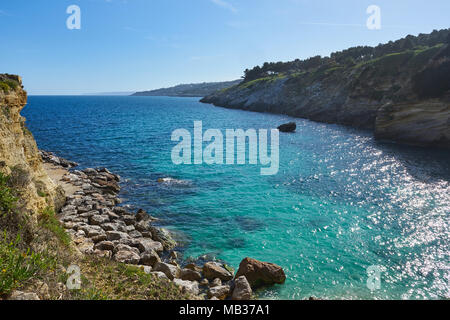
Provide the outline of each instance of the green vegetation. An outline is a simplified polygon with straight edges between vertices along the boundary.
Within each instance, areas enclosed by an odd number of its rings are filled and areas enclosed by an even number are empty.
[[[39,218],[39,222],[40,226],[52,232],[65,246],[69,246],[71,241],[70,237],[57,219],[54,212],[53,208],[47,207],[40,213]]]
[[[183,293],[181,289],[171,282],[146,273],[141,268],[137,267],[115,262],[108,259],[91,257],[87,257],[78,263],[82,272],[82,279],[81,290],[75,291],[72,298],[82,300],[146,300],[175,300],[190,299],[189,295]]]
[[[263,79],[273,74],[280,74],[282,73],[291,75],[306,72],[316,73],[320,78],[323,74],[324,68],[329,69],[329,73],[336,71],[338,66],[342,68],[357,68],[378,62],[382,63],[386,63],[386,70],[391,65],[398,66],[398,62],[405,61],[417,55],[416,60],[411,63],[420,65],[421,61],[425,61],[445,43],[450,43],[450,29],[446,29],[438,31],[436,30],[429,34],[421,34],[415,37],[410,35],[397,41],[379,45],[375,47],[363,46],[353,47],[343,51],[333,53],[328,57],[315,56],[304,60],[297,59],[293,61],[285,62],[266,62],[261,66],[257,66],[250,70],[246,69],[244,72],[244,84],[259,79]]]
[[[49,270],[55,269],[56,265],[56,260],[45,254],[31,252],[30,249],[24,250],[20,249],[20,245],[23,240],[18,236],[15,241],[11,242],[7,240],[6,231],[3,237],[0,241],[0,296],[8,295],[12,291],[23,286],[28,280],[39,278],[41,275]]]
[[[19,87],[19,83],[13,80],[11,80],[7,79],[7,80],[0,81],[0,89],[5,93],[7,93],[11,90],[15,90]]]
[[[15,209],[17,201],[18,200],[14,194],[12,190],[8,185],[8,183],[10,179],[10,177],[6,176],[1,173],[0,174],[0,216],[1,216],[9,214]]]

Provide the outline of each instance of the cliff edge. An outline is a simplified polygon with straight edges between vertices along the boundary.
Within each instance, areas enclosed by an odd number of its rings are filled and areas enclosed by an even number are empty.
[[[430,147],[450,148],[450,29],[433,32],[429,35],[409,36],[400,40],[376,47],[357,47],[333,54],[329,57],[315,57],[305,60],[296,60],[291,62],[268,63],[245,72],[245,78],[241,83],[230,88],[216,92],[202,99],[203,103],[211,103],[217,106],[262,112],[278,113],[325,123],[334,123],[373,130],[379,140],[390,140],[406,144]]]
[[[31,217],[36,216],[33,214],[43,210],[47,207],[52,207],[57,211],[62,207],[65,201],[65,197],[63,189],[55,184],[49,177],[43,167],[43,163],[33,136],[30,131],[26,128],[25,119],[20,113],[27,103],[27,94],[22,87],[22,81],[20,76],[0,74],[0,162],[0,171],[6,176],[11,176],[11,181],[16,187],[20,189],[21,197],[21,205],[29,212]]]

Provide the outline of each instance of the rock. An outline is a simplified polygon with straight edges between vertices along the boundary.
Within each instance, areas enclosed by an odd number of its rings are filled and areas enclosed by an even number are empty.
[[[135,239],[142,238],[143,238],[143,236],[139,231],[135,230],[134,230],[130,232],[129,231],[129,236],[132,238],[137,238]]]
[[[216,278],[218,278],[223,281],[229,281],[233,279],[233,275],[220,264],[216,262],[207,262],[203,267],[203,273],[206,278],[210,280],[212,280]]]
[[[147,266],[151,266],[153,267],[156,263],[161,262],[161,260],[158,254],[153,250],[149,251],[147,251],[141,255],[141,258],[140,263]],[[190,279],[185,279],[188,280]]]
[[[135,226],[136,230],[137,230],[141,232],[145,232],[150,230],[150,222],[146,220],[147,221],[139,221]]]
[[[160,279],[165,279],[169,280],[169,279],[166,275],[165,273],[158,271],[154,271],[150,273],[153,275],[154,275]]]
[[[142,209],[139,209],[137,213],[136,214],[136,220],[139,222],[146,221],[150,220],[150,217],[147,212]]]
[[[170,280],[173,280],[175,278],[179,278],[180,274],[181,271],[179,267],[169,264],[162,262],[158,262],[154,265],[153,270],[156,271],[160,271],[164,273]]]
[[[13,291],[10,296],[8,300],[40,300],[39,296],[35,293],[31,292]]]
[[[151,274],[152,272],[152,268],[151,266],[141,265],[136,266],[141,270],[147,274]]]
[[[214,297],[220,299],[218,300],[223,300],[227,298],[227,297],[230,292],[230,286],[226,285],[222,285],[224,286],[220,286],[214,287],[209,289],[207,295],[208,293],[208,298],[210,298]]]
[[[94,249],[93,255],[95,255],[102,258],[111,259],[112,255],[112,252],[107,250],[102,250]]]
[[[114,223],[106,223],[101,225],[102,229],[106,231],[118,231],[118,225]]]
[[[250,300],[252,296],[252,290],[250,285],[245,276],[240,276],[235,280],[234,285],[234,289],[232,295],[232,300]]]
[[[152,239],[161,243],[163,244],[164,250],[170,251],[171,250],[177,246],[176,242],[173,240],[169,231],[165,229],[161,228],[155,228],[157,227],[150,226],[149,228],[152,234]]]
[[[270,263],[266,262],[262,262],[251,258],[245,258],[241,263],[238,271],[235,278],[237,279],[241,276],[245,276],[247,280],[252,287],[253,288],[265,285],[279,284],[283,284],[286,280],[286,276],[283,270],[280,266]]]
[[[114,255],[114,259],[119,262],[136,265],[137,264],[138,264],[140,260],[140,256],[136,253],[131,251],[119,251]]]
[[[161,243],[159,242],[148,239],[138,239],[138,247],[140,251],[140,252],[144,253],[145,252],[150,252],[153,250],[157,252],[162,252],[164,248],[163,247]]]
[[[103,242],[101,241],[106,241],[107,239],[107,238],[106,234],[102,233],[104,234],[101,234],[97,236],[90,238],[92,239],[94,243]]]
[[[280,132],[287,133],[295,132],[297,127],[295,122],[291,122],[291,123],[284,124],[278,127],[278,129]]]
[[[114,253],[116,253],[120,251],[130,251],[138,255],[140,254],[139,250],[137,248],[133,247],[123,244],[117,244],[114,249]]]
[[[94,248],[100,250],[106,250],[113,251],[115,247],[113,243],[110,241],[103,241],[98,243],[97,243]]]
[[[129,215],[123,215],[121,219],[125,222],[127,226],[133,225],[136,223],[136,219],[135,216]]]
[[[183,291],[186,292],[190,293],[194,295],[198,295],[200,291],[199,292],[199,287],[197,282],[178,279],[175,279],[173,280],[174,284],[175,284],[183,288]]]
[[[107,231],[106,234],[109,241],[111,241],[125,239],[129,238],[129,236],[127,233],[116,231]]]
[[[104,234],[106,232],[99,226],[97,226],[85,225],[80,228],[79,229],[84,231],[90,239],[91,238]]]
[[[210,282],[209,286],[212,287],[222,286],[222,281],[218,278],[216,278]]]
[[[202,277],[202,276],[199,272],[189,269],[183,268],[180,273],[180,277],[182,280],[195,281],[200,281]]]
[[[101,225],[109,222],[110,220],[108,215],[94,215],[89,218],[90,224],[95,225]]]

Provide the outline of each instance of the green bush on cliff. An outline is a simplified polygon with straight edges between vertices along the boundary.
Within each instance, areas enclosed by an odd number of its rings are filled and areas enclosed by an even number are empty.
[[[8,214],[12,212],[16,206],[17,200],[18,200],[15,196],[13,190],[9,187],[9,183],[10,177],[6,176],[1,173],[0,174],[0,216],[2,216]]]
[[[66,246],[70,246],[71,239],[56,217],[54,211],[51,207],[47,207],[41,212],[39,216],[39,220],[40,226],[50,231]]]
[[[19,85],[19,83],[15,81],[11,80],[3,80],[5,81],[0,81],[0,90],[1,88],[3,92],[7,93],[11,90],[16,90]]]

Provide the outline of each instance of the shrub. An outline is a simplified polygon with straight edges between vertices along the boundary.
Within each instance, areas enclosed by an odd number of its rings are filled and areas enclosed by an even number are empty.
[[[15,289],[19,288],[32,278],[38,277],[41,271],[44,271],[55,267],[55,260],[43,254],[31,252],[30,249],[24,251],[19,249],[21,238],[18,236],[15,241],[11,242],[7,241],[6,232],[0,240],[0,295],[8,295]]]
[[[10,213],[15,209],[16,205],[18,199],[14,196],[13,190],[8,186],[9,178],[10,177],[4,176],[1,172],[0,174],[0,216],[2,216]]]
[[[39,221],[40,225],[53,233],[65,246],[69,246],[71,240],[70,237],[57,219],[55,215],[54,210],[50,207],[48,207],[42,211],[39,216]]]
[[[11,187],[13,187],[18,190],[24,189],[25,188],[30,184],[31,180],[31,179],[30,175],[28,171],[19,166],[15,166],[11,168],[11,172],[8,183]]]

